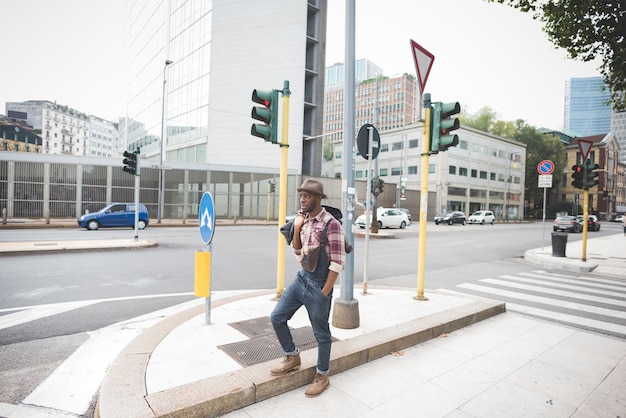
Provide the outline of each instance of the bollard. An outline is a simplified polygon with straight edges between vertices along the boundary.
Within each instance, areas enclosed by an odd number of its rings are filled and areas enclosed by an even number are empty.
[[[50,223],[50,211],[49,209],[45,209],[44,214],[45,221],[46,225],[49,225]]]
[[[566,250],[567,240],[568,234],[561,232],[552,232],[552,256],[557,257],[566,257]]]
[[[8,209],[4,208],[2,210],[2,223],[6,225],[7,223],[7,210]]]

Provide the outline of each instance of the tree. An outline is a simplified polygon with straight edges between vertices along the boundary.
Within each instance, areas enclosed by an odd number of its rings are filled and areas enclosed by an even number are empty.
[[[533,12],[533,19],[538,19],[545,23],[543,30],[547,34],[550,41],[557,46],[566,50],[571,58],[589,62],[600,56],[602,63],[600,71],[611,91],[612,108],[617,111],[626,110],[626,49],[624,45],[626,30],[626,2],[618,0],[486,0],[490,2],[496,2],[508,5],[524,12]]]

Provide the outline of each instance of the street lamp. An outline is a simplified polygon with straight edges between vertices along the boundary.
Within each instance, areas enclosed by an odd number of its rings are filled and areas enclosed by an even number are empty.
[[[522,154],[518,151],[514,152],[512,152],[510,156],[510,161],[508,169],[507,188],[507,192],[505,202],[504,215],[507,222],[509,221],[508,211],[509,207],[510,192],[511,180],[511,167],[513,163],[513,159],[514,155],[520,155]]]
[[[157,223],[160,224],[162,215],[163,203],[163,160],[165,147],[166,133],[165,113],[166,105],[166,68],[174,62],[171,60],[166,60],[163,69],[163,81],[162,104],[161,132],[160,151],[159,177],[158,190],[158,209],[157,207],[158,218]]]

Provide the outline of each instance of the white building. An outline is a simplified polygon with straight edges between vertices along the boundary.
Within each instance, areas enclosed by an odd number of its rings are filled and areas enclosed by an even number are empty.
[[[288,162],[290,173],[319,174],[322,149],[322,140],[308,140],[321,135],[326,22],[326,0],[276,0],[271,2],[215,0],[204,2],[129,2],[129,35],[130,78],[125,116],[120,134],[128,149],[140,148],[145,158],[159,161],[163,145],[163,162],[192,162],[218,164],[276,172],[280,166],[280,148],[250,134],[252,108],[255,104],[251,100],[252,90],[283,90],[284,81],[289,81]],[[283,130],[283,111],[281,106],[279,121],[279,138]]]
[[[36,130],[41,130],[42,144],[42,153],[50,154],[81,155],[88,155],[89,137],[89,119],[87,115],[74,109],[48,101],[38,100],[33,100],[22,102],[6,102],[7,117],[24,121]]]
[[[446,152],[430,155],[428,163],[428,191],[436,193],[436,212],[443,212],[455,210],[463,211],[468,215],[477,210],[492,210],[498,218],[504,218],[505,212],[510,220],[523,218],[524,201],[526,145],[474,129],[465,127],[454,131],[459,137],[459,146],[450,148]],[[384,182],[404,186],[408,190],[420,190],[421,186],[423,124],[417,124],[394,130],[380,132],[381,146],[377,159],[378,174]],[[335,159],[323,163],[324,176],[340,177],[342,168],[341,154],[344,144],[334,143]],[[359,155],[355,155],[355,179],[367,179],[367,161]],[[398,200],[398,206],[408,206]]]
[[[119,150],[119,138],[116,125],[112,122],[90,115],[89,118],[90,136],[88,151],[90,156],[105,157],[118,157],[120,153]]]

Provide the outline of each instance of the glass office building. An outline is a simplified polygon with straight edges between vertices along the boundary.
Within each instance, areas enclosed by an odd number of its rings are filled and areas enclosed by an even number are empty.
[[[289,82],[288,138],[282,138],[283,100],[279,99],[279,135],[281,142],[289,144],[289,173],[315,174],[321,170],[321,141],[304,141],[321,133],[326,22],[326,0],[276,0],[271,2],[214,0],[210,1],[170,0],[159,1],[135,0],[128,4],[128,53],[129,69],[127,108],[120,125],[120,135],[130,151],[140,148],[143,159],[152,160],[148,164],[175,162],[205,163],[231,167],[251,167],[256,170],[276,172],[281,164],[279,147],[250,134],[252,106],[251,95],[253,90],[283,90],[285,80]]]
[[[586,78],[573,78],[566,81],[565,85],[564,130],[575,134],[580,137],[591,136],[610,132],[611,124],[611,107],[608,102],[610,98],[610,91],[603,81],[602,77],[590,77]]]

